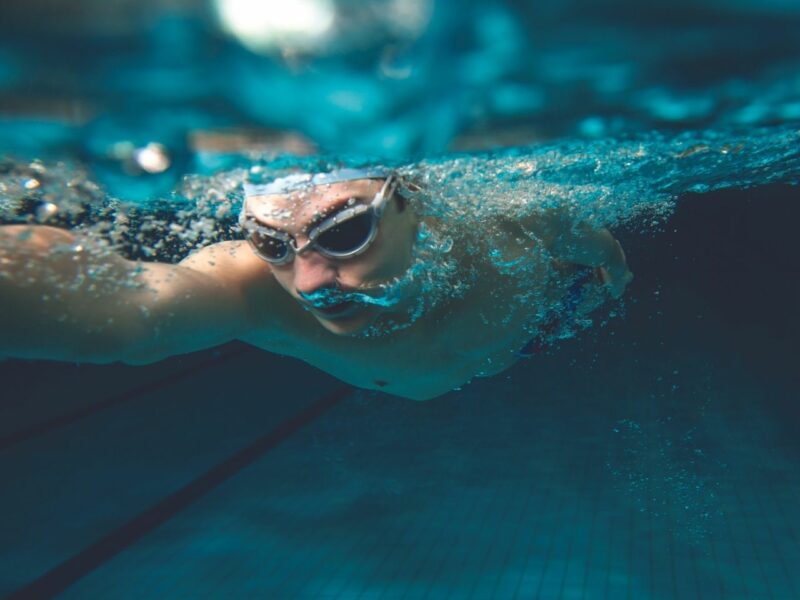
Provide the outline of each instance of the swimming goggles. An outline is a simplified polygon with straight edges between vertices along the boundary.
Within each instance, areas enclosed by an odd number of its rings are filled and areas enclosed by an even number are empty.
[[[272,264],[282,265],[291,262],[295,256],[313,249],[328,258],[339,259],[353,258],[365,252],[377,236],[378,226],[388,201],[393,195],[397,187],[397,177],[391,174],[386,179],[383,185],[370,204],[353,206],[343,209],[311,229],[308,234],[308,241],[301,246],[297,246],[293,237],[288,233],[261,225],[252,215],[244,214],[242,225],[247,233],[247,241],[259,257]]]

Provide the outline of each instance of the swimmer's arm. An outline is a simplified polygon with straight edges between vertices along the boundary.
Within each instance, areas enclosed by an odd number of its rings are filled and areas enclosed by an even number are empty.
[[[553,211],[548,213],[540,214],[530,225],[534,232],[556,259],[579,265],[599,268],[605,283],[614,297],[620,297],[633,276],[628,267],[625,254],[620,244],[606,228],[596,228],[585,222],[573,222],[564,213]]]
[[[153,263],[139,263],[126,260],[106,248],[79,242],[71,233],[56,228],[33,226],[0,226],[0,357],[48,359],[103,363],[117,361],[136,363],[152,362],[170,355],[202,349],[233,339],[246,325],[240,286],[221,277],[184,266]]]

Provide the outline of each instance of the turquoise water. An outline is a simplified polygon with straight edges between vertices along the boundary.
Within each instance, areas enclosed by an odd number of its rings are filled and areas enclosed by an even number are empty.
[[[424,184],[414,209],[448,222],[421,254],[419,276],[431,298],[472,285],[448,260],[448,250],[478,224],[500,215],[518,219],[542,207],[565,206],[577,217],[612,229],[623,244],[635,278],[624,298],[557,336],[546,353],[424,404],[348,387],[303,364],[234,344],[138,368],[8,360],[0,364],[4,389],[0,403],[0,593],[19,597],[112,598],[800,598],[800,543],[797,349],[800,257],[795,244],[800,174],[800,11],[789,1],[650,4],[571,2],[536,8],[520,2],[308,2],[318,28],[332,8],[336,25],[320,34],[271,39],[235,24],[229,2],[79,2],[69,6],[38,0],[0,7],[0,221],[65,225],[132,258],[173,261],[210,242],[236,238],[242,179],[267,179],[297,166],[309,169],[380,162]],[[497,253],[497,273],[523,282],[530,272]],[[482,236],[490,253],[502,234],[487,225]]]

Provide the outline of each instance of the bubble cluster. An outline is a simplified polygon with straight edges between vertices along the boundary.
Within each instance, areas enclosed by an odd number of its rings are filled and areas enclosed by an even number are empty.
[[[725,467],[716,462],[701,440],[696,439],[698,424],[683,429],[669,417],[641,423],[631,419],[621,419],[613,429],[614,436],[606,465],[620,491],[636,511],[658,521],[665,522],[674,535],[693,545],[701,545],[719,529],[724,514],[719,492],[720,472]]]
[[[401,179],[400,192],[421,221],[412,264],[404,276],[369,290],[357,291],[358,301],[389,307],[401,297],[416,297],[402,323],[377,322],[365,335],[383,335],[408,325],[449,298],[464,296],[478,283],[477,264],[490,268],[510,294],[500,295],[492,314],[483,317],[499,327],[507,325],[515,311],[526,310],[531,315],[523,328],[533,335],[543,322],[560,316],[561,326],[548,333],[555,338],[567,337],[592,324],[585,311],[574,317],[564,311],[564,294],[574,279],[574,273],[557,268],[530,224],[548,212],[558,211],[573,223],[585,223],[592,227],[627,228],[647,235],[667,221],[680,194],[693,191],[800,181],[800,133],[795,127],[785,126],[744,132],[720,131],[692,132],[670,137],[654,133],[632,139],[577,140],[478,154],[453,154],[404,165],[391,164]],[[237,218],[242,204],[242,181],[265,181],[294,172],[320,172],[344,166],[361,167],[371,163],[365,158],[247,156],[234,169],[186,176],[170,196],[137,203],[109,196],[78,163],[0,160],[0,220],[5,223],[45,224],[73,229],[83,247],[103,261],[103,253],[115,252],[131,259],[177,262],[194,250],[215,242],[243,237]],[[98,265],[84,275],[94,280],[113,277]],[[594,306],[605,299],[597,296]]]

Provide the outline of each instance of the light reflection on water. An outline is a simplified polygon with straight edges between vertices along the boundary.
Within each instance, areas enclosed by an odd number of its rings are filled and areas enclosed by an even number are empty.
[[[9,118],[0,129],[2,149],[28,158],[78,155],[92,163],[96,175],[125,189],[113,176],[126,162],[110,160],[115,143],[162,144],[173,158],[173,178],[153,190],[164,194],[183,174],[200,168],[191,138],[202,132],[239,128],[268,132],[296,131],[328,153],[354,152],[404,159],[460,148],[483,148],[565,137],[604,138],[633,132],[769,125],[800,119],[800,12],[792,3],[721,2],[640,4],[619,0],[598,5],[577,1],[554,4],[464,2],[307,0],[264,13],[265,3],[242,0],[187,0],[170,3],[82,0],[59,12],[59,19],[36,18],[65,3],[54,0],[4,2],[0,10],[0,83],[3,87],[0,113]],[[258,45],[260,54],[249,51],[225,10],[247,25],[248,46]],[[274,32],[280,29],[317,40],[311,48]]]

